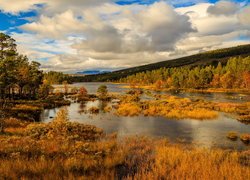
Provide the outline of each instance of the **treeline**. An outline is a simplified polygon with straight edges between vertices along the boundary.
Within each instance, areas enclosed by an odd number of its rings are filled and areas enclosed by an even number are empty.
[[[66,82],[70,84],[71,82],[72,84],[72,77],[71,77],[68,75],[61,72],[49,71],[51,72],[44,73],[44,81],[47,81],[45,82],[51,85],[54,84],[62,84]]]
[[[228,89],[235,88],[250,88],[250,56],[244,58],[240,57],[234,58],[229,59],[227,63],[224,66],[219,62],[217,66],[210,65],[206,66],[198,66],[194,67],[188,66],[173,68],[161,68],[157,70],[143,72],[120,79],[119,82],[125,83],[129,83],[132,85],[154,85],[155,89],[170,88],[193,88],[197,89],[212,88],[224,88]]]
[[[190,66],[207,65],[217,65],[219,61],[220,63],[221,61],[222,65],[226,64],[226,63],[229,58],[241,56],[244,57],[250,56],[250,44],[246,45],[242,45],[234,47],[227,48],[210,51],[197,54],[193,55],[165,61],[160,62],[141,66],[125,69],[108,73],[95,75],[87,75],[83,77],[79,77],[76,81],[90,82],[95,81],[101,81],[99,82],[106,81],[116,81],[122,78],[138,73],[148,71],[156,70],[160,68],[169,68],[185,66],[190,65]]]
[[[0,33],[0,99],[13,98],[15,96],[32,98],[36,96],[40,86],[42,84],[43,74],[39,69],[40,64],[34,61],[30,62],[27,57],[22,55],[17,52],[15,40],[9,36],[3,33]]]

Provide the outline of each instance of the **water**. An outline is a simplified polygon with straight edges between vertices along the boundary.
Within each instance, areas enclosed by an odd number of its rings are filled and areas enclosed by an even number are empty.
[[[122,117],[116,116],[113,112],[107,113],[101,112],[98,114],[92,114],[88,112],[88,109],[92,107],[97,107],[102,110],[107,106],[113,105],[99,101],[95,101],[93,102],[87,102],[86,104],[72,103],[68,108],[69,114],[69,118],[73,121],[87,124],[91,124],[101,128],[107,133],[117,132],[119,136],[142,135],[157,137],[167,137],[170,141],[174,142],[191,143],[195,145],[209,148],[214,147],[240,149],[244,149],[249,148],[245,145],[239,139],[236,141],[227,140],[226,136],[229,131],[234,131],[240,134],[246,133],[250,133],[250,125],[243,124],[230,115],[222,112],[217,119],[207,120],[197,120],[191,119],[177,120],[160,117],[146,117],[142,116],[130,117]],[[198,94],[205,99],[228,102],[237,102],[246,101],[250,96],[244,95],[245,98],[237,98],[243,96],[239,94],[234,94],[235,99],[229,98],[228,94],[221,93],[218,95]],[[60,108],[45,110],[42,114],[42,119],[44,122],[48,122],[52,121],[56,114],[56,113]],[[77,83],[78,88],[83,85],[88,91],[90,93],[95,93],[99,85],[104,83]],[[107,84],[109,91],[120,93],[124,92],[123,85],[113,84]],[[193,98],[197,98],[196,95],[188,93],[184,95],[187,97],[193,96]],[[182,94],[178,96],[184,96]]]
[[[210,93],[190,92],[182,92],[178,93],[172,92],[156,92],[152,91],[150,92],[161,94],[167,94],[177,96],[183,98],[198,99],[196,98],[203,99],[208,101],[221,102],[239,102],[237,103],[250,101],[250,94],[236,93],[218,93],[220,92],[214,93]],[[130,89],[123,88],[128,85],[124,84],[117,84],[101,82],[94,82],[92,83],[76,83],[72,85],[69,85],[69,87],[78,87],[76,88],[84,87],[86,88],[89,94],[95,94],[97,90],[100,85],[106,85],[108,88],[109,92],[116,93],[124,93]],[[63,91],[63,85],[55,85],[54,87]]]

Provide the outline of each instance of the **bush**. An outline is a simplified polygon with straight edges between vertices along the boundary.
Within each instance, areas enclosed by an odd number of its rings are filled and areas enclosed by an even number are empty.
[[[107,97],[108,90],[106,85],[102,85],[98,87],[97,92],[98,95],[100,99],[106,99]]]
[[[103,131],[100,129],[90,125],[86,125],[78,123],[69,122],[67,110],[63,108],[58,112],[56,117],[55,118],[51,123],[45,124],[37,123],[39,124],[32,124],[27,127],[26,134],[31,137],[38,139],[64,139],[71,138],[69,139],[90,140],[96,140],[103,136]]]

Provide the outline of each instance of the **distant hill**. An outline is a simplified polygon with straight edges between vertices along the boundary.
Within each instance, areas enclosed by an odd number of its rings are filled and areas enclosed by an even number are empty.
[[[95,70],[88,70],[86,71],[78,72],[75,74],[88,75],[92,75],[101,74],[108,73],[111,71],[107,71]]]
[[[203,66],[211,64],[212,65],[217,65],[219,61],[223,64],[225,64],[229,58],[234,57],[240,56],[244,57],[246,56],[250,56],[250,44],[246,45],[242,45],[234,47],[215,50],[201,53],[193,55],[175,59],[171,60],[168,60],[156,63],[140,66],[130,68],[112,72],[100,74],[92,75],[87,75],[83,77],[74,79],[74,81],[89,82],[97,82],[110,81],[119,80],[119,79],[136,73],[145,71],[149,71],[165,67],[167,68],[176,67],[186,66],[187,65],[192,66],[196,66],[200,65]]]

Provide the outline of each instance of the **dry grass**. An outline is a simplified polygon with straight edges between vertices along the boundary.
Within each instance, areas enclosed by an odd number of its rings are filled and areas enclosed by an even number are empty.
[[[250,111],[250,102],[242,103],[224,103],[210,102],[202,100],[192,100],[188,98],[181,98],[173,96],[165,95],[155,95],[155,100],[141,101],[138,96],[129,95],[126,95],[118,97],[121,101],[118,107],[117,113],[118,115],[131,116],[142,114],[146,116],[163,116],[169,118],[179,119],[183,119],[188,118],[201,120],[206,119],[214,119],[218,117],[218,111],[229,113],[234,113],[238,114],[238,120],[245,123],[249,123]]]
[[[13,134],[4,134],[0,135],[0,179],[102,179],[194,179],[233,179],[242,180],[249,179],[250,171],[250,151],[241,152],[211,149],[207,149],[193,148],[189,146],[185,146],[170,144],[164,139],[154,139],[143,137],[133,137],[117,140],[116,135],[104,135],[102,131],[94,126],[90,126],[77,123],[72,123],[68,121],[66,110],[62,110],[57,116],[54,122],[47,124],[37,123],[23,124],[14,119],[9,125],[9,129],[13,125],[13,130]],[[18,134],[14,130],[21,127],[25,129],[24,133]]]
[[[136,116],[140,114],[141,113],[141,109],[139,105],[136,103],[124,103],[120,104],[118,108],[116,113],[117,115],[126,116]]]
[[[237,132],[230,131],[232,132],[228,132],[227,137],[228,139],[233,140],[237,140],[238,138]]]
[[[244,143],[249,144],[250,142],[250,134],[242,134],[240,137],[240,138]]]
[[[92,114],[98,114],[100,110],[98,107],[92,107],[88,109],[88,113],[89,112]]]
[[[135,116],[141,114],[145,115],[146,116],[163,116],[168,118],[183,119],[187,118],[198,119],[213,119],[217,117],[218,113],[215,111],[207,107],[207,105],[202,102],[192,102],[190,99],[186,98],[179,98],[172,96],[163,96],[163,95],[156,98],[159,100],[139,101],[135,101],[133,97],[127,96],[121,98],[121,102],[118,108],[116,113],[119,115],[126,116]]]

